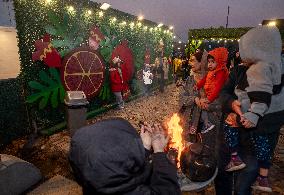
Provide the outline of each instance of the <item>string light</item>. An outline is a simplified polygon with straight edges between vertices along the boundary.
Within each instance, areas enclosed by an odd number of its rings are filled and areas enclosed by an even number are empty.
[[[276,21],[270,21],[268,24],[268,26],[276,26]]]
[[[100,11],[99,13],[99,17],[103,17],[104,14],[103,11]]]
[[[141,21],[145,18],[143,17],[145,16],[141,15],[139,17],[138,15],[138,20]]]
[[[159,23],[157,27],[162,27],[163,25],[163,23]]]
[[[45,0],[46,5],[47,4],[50,4],[52,0]]]
[[[162,31],[161,27],[164,25],[161,23],[159,23],[156,27],[152,28],[154,27],[149,28],[150,33],[151,32],[154,30],[155,31]],[[163,30],[164,34],[168,34],[167,33],[174,38],[176,38],[171,31],[174,27],[172,26],[169,27],[170,30]],[[67,8],[70,13],[75,12],[75,10],[73,6],[68,6]],[[103,11],[99,11],[98,13],[99,17],[103,17],[104,16],[104,12]],[[110,22],[114,22],[113,23],[117,21],[117,19],[118,18],[114,17],[110,19]],[[136,23],[132,22],[129,24],[131,29],[133,29]],[[87,10],[86,13],[87,15],[91,15],[92,13],[92,11],[91,10]],[[122,21],[119,25],[127,25],[127,23],[126,21]],[[144,19],[144,15],[143,17],[142,15],[138,17],[138,20],[142,20]],[[138,27],[141,27],[143,23],[139,22],[137,24]],[[149,27],[145,26],[143,28],[146,32],[148,29],[148,28]],[[47,2],[45,3],[49,3],[53,0],[44,0]]]
[[[107,3],[103,3],[100,8],[100,9],[105,10],[107,10],[111,5]]]
[[[73,6],[69,6],[68,9],[69,12],[73,12],[74,11],[74,7]]]
[[[90,11],[89,9],[87,12],[88,15],[91,15],[92,13],[91,9]]]

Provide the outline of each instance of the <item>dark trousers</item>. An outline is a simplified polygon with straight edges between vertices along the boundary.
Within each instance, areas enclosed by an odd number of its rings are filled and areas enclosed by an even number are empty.
[[[270,134],[264,135],[259,135],[252,132],[250,135],[249,139],[252,143],[254,147],[254,151],[257,159],[259,163],[259,167],[262,168],[268,169],[271,165],[271,160],[273,156],[273,150],[271,140],[274,140],[269,137],[273,136],[275,135],[268,135]],[[239,128],[234,127],[230,127],[229,125],[225,123],[224,128],[225,138],[228,145],[231,153],[236,152],[238,152],[239,140]]]
[[[148,85],[144,84],[143,83],[144,87],[144,92],[143,90],[144,94],[145,95],[147,95],[145,96],[149,95],[151,86],[151,84],[146,84]]]
[[[224,130],[223,132],[222,129],[218,131],[217,153],[218,167],[218,174],[215,180],[215,189],[217,195],[228,195],[232,194],[239,195],[251,195],[252,191],[251,192],[251,187],[255,181],[258,174],[258,162],[256,157],[254,153],[252,144],[249,140],[250,134],[244,130],[240,130],[239,139],[239,154],[242,159],[246,164],[246,168],[239,171],[233,172],[226,172],[225,169],[226,165],[229,163],[231,156],[230,150],[225,140]]]

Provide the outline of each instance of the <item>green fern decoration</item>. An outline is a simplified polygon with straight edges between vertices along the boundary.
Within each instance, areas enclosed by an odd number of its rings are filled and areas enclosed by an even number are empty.
[[[103,86],[100,92],[99,97],[104,101],[109,101],[111,98],[112,94],[110,85],[109,74],[109,68],[107,64],[105,71],[105,78]]]
[[[45,26],[45,28],[46,32],[54,36],[55,37],[52,41],[53,46],[58,49],[61,56],[62,57],[64,57],[68,52],[77,47],[84,41],[84,35],[79,30],[80,28],[78,24],[80,24],[74,22],[67,13],[64,13],[63,18],[58,15],[54,12],[50,10],[47,14],[50,22],[51,22],[51,25],[49,25]]]
[[[35,81],[31,81],[28,83],[29,85],[32,89],[37,91],[38,92],[33,94],[29,96],[28,95],[26,102],[29,103],[33,103],[40,99],[39,105],[39,109],[42,109],[46,107],[49,99],[53,108],[54,108],[58,107],[59,103],[63,103],[65,95],[65,90],[61,82],[59,73],[58,73],[57,69],[53,68],[49,68],[49,74],[41,70],[39,73],[40,81],[41,79],[42,83]]]

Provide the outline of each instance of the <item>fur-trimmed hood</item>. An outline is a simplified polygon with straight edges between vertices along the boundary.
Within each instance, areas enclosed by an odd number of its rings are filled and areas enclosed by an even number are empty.
[[[277,27],[269,26],[260,26],[250,30],[244,35],[241,38],[239,44],[239,49],[240,55],[243,60],[249,60],[257,64],[265,64],[271,67],[272,76],[273,80],[273,84],[276,85],[281,82],[282,67],[281,58],[281,54],[282,46],[280,33]]]

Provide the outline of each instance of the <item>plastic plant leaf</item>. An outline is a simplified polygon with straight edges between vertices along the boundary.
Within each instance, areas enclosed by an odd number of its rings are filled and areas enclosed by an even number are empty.
[[[28,95],[26,102],[28,103],[32,103],[36,101],[41,97],[43,97],[39,94],[33,94],[29,96]]]
[[[40,100],[39,105],[39,109],[42,109],[46,107],[48,101],[49,95],[49,93],[46,93],[42,96],[44,97]]]
[[[58,91],[59,89],[58,88],[54,90],[51,96],[51,100],[50,98],[51,102],[51,104],[53,108],[56,108],[58,105],[58,100],[57,102],[58,95]]]
[[[53,68],[49,68],[48,73],[44,72],[45,71],[40,71],[39,75],[40,79],[45,85],[42,84],[36,81],[31,81],[30,80],[29,85],[32,89],[36,90],[36,93],[32,94],[33,95],[28,96],[26,102],[29,103],[33,103],[40,99],[39,104],[39,108],[42,109],[46,107],[49,99],[53,108],[56,108],[59,104],[59,102],[63,103],[65,95],[65,90],[61,82],[59,73],[58,73],[57,69]]]
[[[52,40],[52,45],[57,48],[60,47],[65,47],[67,45],[65,40]]]
[[[39,90],[41,90],[45,88],[45,86],[44,86],[38,82],[36,81],[30,81],[28,84],[31,88]]]
[[[39,72],[39,76],[41,80],[42,81],[46,84],[48,84],[50,86],[55,86],[58,84],[50,78],[47,73],[42,70]]]
[[[61,80],[57,70],[54,68],[50,68],[49,71],[50,75],[55,79],[56,79],[57,83],[61,83]]]
[[[62,57],[64,57],[69,51],[69,49],[64,49],[66,50],[63,50],[59,52]]]
[[[45,31],[50,34],[53,35],[57,35],[57,31],[53,26],[49,25],[45,27]]]
[[[61,56],[62,57],[64,57],[68,52],[77,47],[84,41],[83,34],[79,29],[81,29],[79,25],[71,19],[67,13],[63,13],[63,17],[61,17],[53,11],[49,11],[47,14],[50,22],[51,23],[44,27],[46,31],[53,35],[54,39],[52,41],[53,46],[58,49]]]
[[[65,94],[66,94],[65,91],[64,87],[62,85],[59,89],[60,97],[60,102],[64,102]]]

